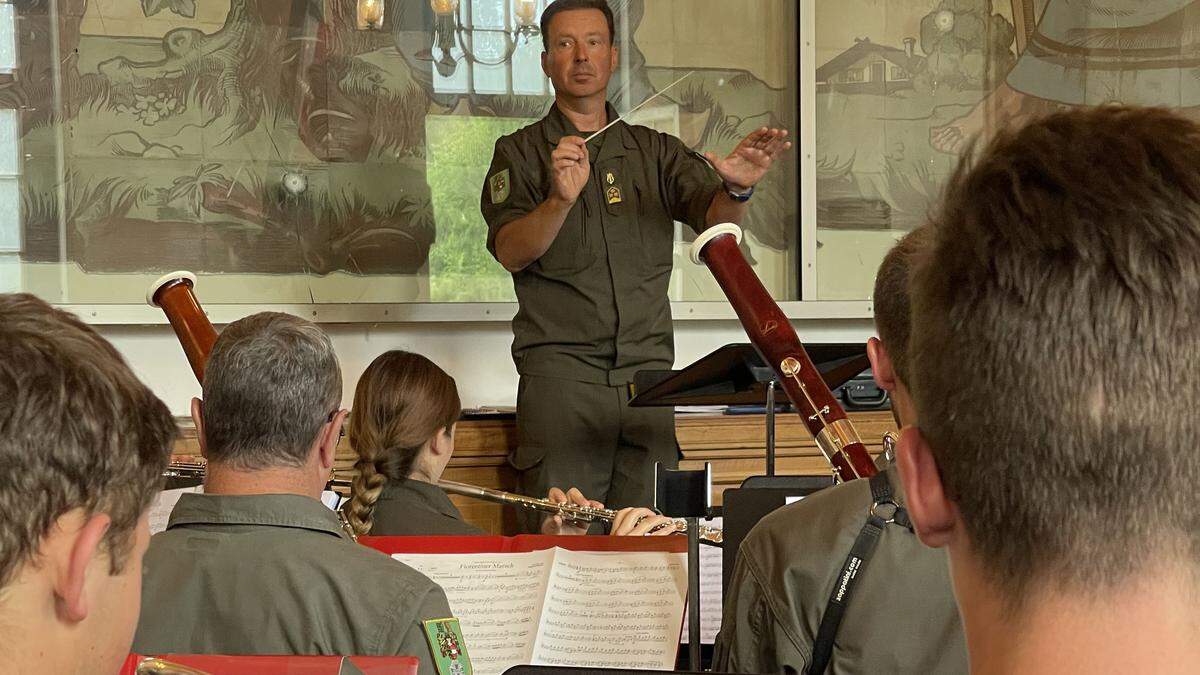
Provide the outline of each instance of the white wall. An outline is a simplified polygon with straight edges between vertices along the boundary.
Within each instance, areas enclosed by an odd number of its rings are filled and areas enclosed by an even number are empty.
[[[324,326],[332,338],[343,368],[344,388],[343,406],[349,406],[358,377],[375,356],[389,349],[401,348],[426,355],[445,369],[457,380],[464,406],[515,404],[517,377],[509,351],[512,339],[511,328],[507,322],[482,323],[422,323],[362,325],[338,324]],[[174,415],[187,415],[189,398],[199,394],[199,388],[170,326],[158,326],[99,326],[98,330],[120,350],[136,372],[167,404]],[[736,321],[676,321],[676,367],[682,367],[725,343],[746,342],[745,333]],[[796,328],[802,340],[809,342],[861,342],[872,334],[871,322],[866,320],[795,321]]]

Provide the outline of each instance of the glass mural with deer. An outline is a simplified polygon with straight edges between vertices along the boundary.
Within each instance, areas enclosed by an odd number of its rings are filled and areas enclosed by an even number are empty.
[[[28,290],[58,304],[137,304],[150,280],[167,271],[186,268],[203,275],[207,304],[512,301],[511,278],[487,253],[478,197],[496,138],[545,115],[554,94],[541,70],[538,22],[545,0],[25,0],[0,6],[0,135],[10,153],[0,157],[0,291]],[[796,53],[797,13],[792,0],[745,4],[715,0],[609,0],[618,18],[617,42],[623,60],[610,92],[617,109],[626,111],[687,72],[689,77],[632,120],[678,135],[697,150],[726,151],[751,129],[765,125],[798,127],[795,59],[776,56]],[[757,193],[746,246],[773,292],[781,299],[797,298],[798,167],[795,159]],[[686,262],[687,237],[680,228],[673,300],[721,299],[705,271]]]

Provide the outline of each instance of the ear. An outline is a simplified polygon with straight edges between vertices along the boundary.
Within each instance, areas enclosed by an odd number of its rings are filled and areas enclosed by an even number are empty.
[[[549,64],[549,56],[548,51],[542,51],[540,59],[541,67],[544,75],[548,78],[550,77]]]
[[[68,550],[68,557],[65,567],[61,569],[55,585],[58,606],[63,616],[70,622],[77,623],[87,618],[89,609],[86,590],[87,575],[92,562],[98,555],[103,538],[111,523],[110,517],[106,514],[94,514],[88,518],[73,535],[73,539]],[[104,569],[103,573],[107,574],[108,569]]]
[[[619,51],[615,44],[615,40],[611,49],[611,58],[610,71],[615,71],[619,64]]]
[[[882,341],[876,337],[871,337],[867,343],[867,354],[872,367],[873,378],[881,389],[892,393],[897,385],[895,372],[889,355]]]
[[[454,423],[448,427],[440,428],[435,435],[430,441],[429,445],[431,453],[436,456],[448,455],[452,453],[454,448],[453,443],[453,436],[455,428]]]
[[[332,469],[341,435],[341,430],[350,411],[343,409],[336,414],[331,422],[327,424],[320,441],[318,449],[320,462],[323,470]]]
[[[203,403],[200,398],[194,397],[191,399],[190,412],[196,431],[198,444],[202,456],[207,457],[206,444],[203,419]]]
[[[961,531],[961,522],[956,505],[947,498],[937,464],[931,449],[921,434],[919,427],[909,426],[902,429],[897,451],[897,463],[905,493],[906,505],[919,539],[928,546],[937,548],[947,546]]]

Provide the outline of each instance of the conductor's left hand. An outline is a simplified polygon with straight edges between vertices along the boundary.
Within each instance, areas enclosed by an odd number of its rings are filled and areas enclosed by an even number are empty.
[[[582,535],[587,534],[588,526],[573,524],[565,521],[561,515],[553,515],[545,518],[542,522],[541,530],[543,535]],[[551,501],[595,508],[604,508],[603,504],[597,501],[589,500],[576,488],[571,488],[565,493],[556,486],[549,490],[547,498]]]
[[[763,127],[746,136],[727,157],[721,158],[710,152],[706,152],[705,156],[726,184],[732,189],[743,191],[756,185],[770,168],[779,155],[791,148],[791,142],[786,140],[788,135],[787,130]]]

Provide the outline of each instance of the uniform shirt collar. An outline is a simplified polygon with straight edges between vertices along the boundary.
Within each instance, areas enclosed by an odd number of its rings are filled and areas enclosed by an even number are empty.
[[[623,120],[608,129],[599,137],[588,144],[593,163],[602,159],[624,155],[626,149],[636,149],[636,143],[628,131],[628,126]],[[554,148],[564,136],[578,136],[586,138],[592,134],[580,132],[568,118],[564,115],[555,101],[543,121],[543,131],[546,142]],[[620,116],[611,103],[606,102],[606,117],[609,123]]]
[[[389,481],[385,484],[380,499],[398,498],[400,494],[408,493],[414,496],[440,514],[459,520],[463,520],[461,514],[444,490],[437,486],[420,480],[410,479],[406,479],[398,481]]]
[[[348,538],[341,526],[336,514],[317,499],[301,495],[288,494],[240,495],[219,495],[192,493],[184,493],[170,515],[167,529],[187,525],[251,525],[285,527],[304,529],[327,533],[342,538]]]

